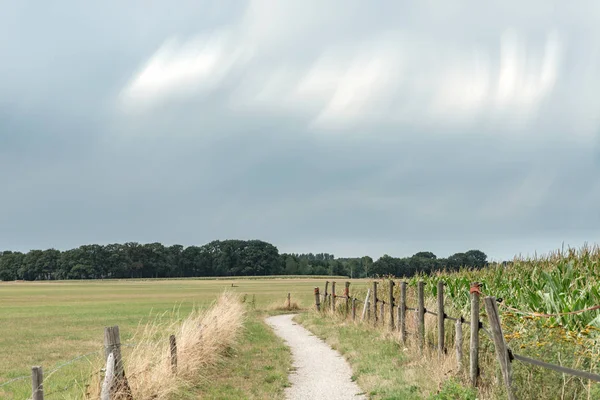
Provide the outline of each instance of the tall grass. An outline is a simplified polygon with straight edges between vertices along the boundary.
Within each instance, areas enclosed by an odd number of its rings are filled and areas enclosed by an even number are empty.
[[[212,367],[237,340],[244,322],[245,308],[237,295],[225,291],[207,311],[195,310],[181,322],[172,315],[166,318],[163,316],[140,327],[132,339],[135,344],[133,348],[123,354],[125,371],[134,399],[168,399],[192,385],[202,376],[203,370]],[[169,337],[172,333],[176,336],[178,361],[176,374],[171,369]],[[101,381],[98,379],[90,385],[90,390],[86,398],[99,399]]]

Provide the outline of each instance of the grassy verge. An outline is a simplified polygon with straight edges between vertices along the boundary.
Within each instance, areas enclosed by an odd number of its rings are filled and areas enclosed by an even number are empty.
[[[406,359],[402,354],[402,350],[396,342],[361,326],[350,323],[333,323],[326,317],[322,317],[314,313],[299,314],[295,319],[342,354],[344,355],[351,365],[354,373],[353,378],[362,389],[373,399],[422,399],[419,387],[415,384],[410,384],[403,367]]]
[[[440,400],[459,399],[475,400],[476,396],[473,391],[462,386],[457,379],[447,379],[441,386],[436,383],[440,380],[431,375],[433,371],[423,369],[421,364],[410,349],[404,348],[399,344],[395,336],[380,330],[376,330],[366,325],[356,325],[352,322],[332,320],[330,315],[322,316],[313,312],[309,312],[297,316],[296,320],[324,340],[343,355],[351,365],[354,373],[353,378],[364,391],[373,399],[387,400],[396,399],[436,399]]]
[[[266,324],[262,313],[256,312],[248,316],[243,337],[238,345],[230,351],[227,358],[223,359],[212,372],[205,376],[193,390],[193,394],[199,398],[214,399],[283,399],[284,388],[288,386],[288,374],[291,364],[291,353],[282,340],[278,338]]]

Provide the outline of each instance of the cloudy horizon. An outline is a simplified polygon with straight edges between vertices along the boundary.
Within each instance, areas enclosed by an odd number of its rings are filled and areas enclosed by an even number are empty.
[[[419,251],[431,251],[440,257],[476,248],[497,260],[597,242],[600,234],[600,99],[597,95],[600,85],[600,4],[584,0],[575,7],[556,1],[433,2],[287,1],[248,0],[159,2],[0,2],[0,178],[4,186],[0,200],[0,250],[66,249],[89,243],[160,242],[165,244],[200,245],[216,239],[259,239],[271,242],[282,252],[328,252],[340,257],[371,255],[409,256]]]

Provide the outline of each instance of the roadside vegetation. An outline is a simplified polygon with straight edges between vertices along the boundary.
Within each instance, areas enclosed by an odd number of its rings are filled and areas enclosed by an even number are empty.
[[[507,344],[516,353],[551,363],[589,372],[600,373],[600,310],[594,309],[580,313],[574,313],[600,304],[600,249],[585,247],[579,250],[570,249],[531,259],[517,259],[506,265],[498,264],[479,269],[462,268],[458,271],[416,275],[408,279],[408,306],[416,307],[416,287],[419,280],[425,281],[426,310],[436,310],[437,282],[442,279],[445,283],[445,311],[447,315],[470,317],[470,298],[469,289],[471,282],[480,282],[483,295],[490,295],[502,300],[499,309]],[[343,311],[333,316],[328,312],[318,314],[314,311],[299,318],[309,328],[345,353],[355,369],[357,380],[364,389],[377,394],[374,398],[387,398],[390,382],[386,370],[390,369],[403,378],[397,382],[398,388],[417,386],[422,396],[438,396],[433,398],[466,398],[491,399],[504,398],[505,394],[495,356],[493,343],[485,334],[480,335],[480,359],[481,381],[477,392],[472,392],[467,378],[469,331],[464,329],[464,352],[466,359],[462,370],[458,370],[454,354],[454,328],[449,321],[446,326],[447,356],[440,361],[434,348],[436,344],[436,318],[426,315],[426,350],[423,356],[417,351],[411,339],[402,347],[398,332],[387,332],[384,323],[375,328],[369,324],[354,324],[343,317]],[[519,399],[591,399],[600,397],[600,384],[514,361],[512,365],[514,384]],[[396,344],[398,356],[394,361],[389,359],[381,366],[377,364],[377,355],[368,360],[371,349]],[[352,294],[362,300],[365,296],[368,284],[354,285]],[[407,312],[407,331],[416,332],[414,312]],[[380,286],[386,289],[378,296],[387,301],[387,279],[393,278],[396,282],[402,278],[386,277]],[[482,323],[488,323],[482,301],[480,314]],[[400,294],[398,284],[395,289],[395,298]],[[356,335],[364,335],[363,340],[355,340]],[[460,393],[460,397],[451,397],[450,393]],[[420,380],[419,376],[428,376],[426,381]],[[546,314],[555,316],[538,315],[534,313]]]

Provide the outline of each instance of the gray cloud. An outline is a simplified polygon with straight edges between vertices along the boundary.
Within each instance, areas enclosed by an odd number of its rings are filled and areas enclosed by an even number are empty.
[[[4,185],[0,199],[0,247],[22,249],[46,247],[66,248],[89,242],[144,241],[196,244],[219,238],[263,238],[288,251],[329,251],[339,255],[405,255],[428,248],[442,256],[477,247],[494,257],[509,257],[517,252],[549,251],[565,242],[576,245],[597,239],[600,214],[596,210],[600,195],[598,152],[599,101],[600,29],[595,26],[600,8],[590,1],[575,8],[560,3],[530,2],[516,10],[504,1],[485,6],[465,0],[451,4],[383,2],[376,8],[361,2],[184,2],[178,7],[117,3],[40,5],[32,3],[0,2],[0,177]]]

